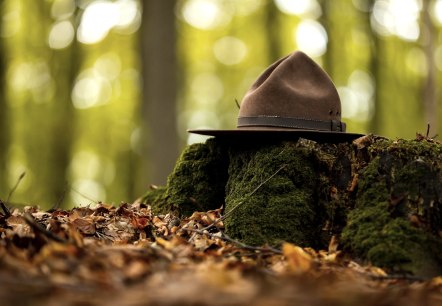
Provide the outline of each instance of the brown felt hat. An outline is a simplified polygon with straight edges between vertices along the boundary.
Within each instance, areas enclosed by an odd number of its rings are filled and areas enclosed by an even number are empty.
[[[262,73],[249,90],[241,102],[238,119],[237,128],[233,130],[222,130],[202,129],[188,130],[192,133],[221,137],[273,137],[290,139],[299,137],[326,142],[344,142],[349,141],[364,135],[352,133],[346,133],[346,125],[341,120],[341,105],[338,93],[329,76],[310,58],[302,52],[297,51],[275,62]]]

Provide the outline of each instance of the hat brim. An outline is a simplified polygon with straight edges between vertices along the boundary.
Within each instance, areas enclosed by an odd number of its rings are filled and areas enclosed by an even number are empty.
[[[335,131],[326,131],[294,129],[282,129],[274,128],[270,129],[268,128],[254,127],[254,128],[227,130],[199,129],[192,129],[187,132],[207,136],[214,136],[220,138],[229,138],[233,140],[253,139],[284,140],[296,140],[300,138],[305,138],[319,142],[328,143],[351,142],[356,139],[365,135],[366,134],[339,132]]]

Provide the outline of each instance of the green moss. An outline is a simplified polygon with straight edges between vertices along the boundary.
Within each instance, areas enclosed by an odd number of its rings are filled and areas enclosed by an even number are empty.
[[[226,231],[229,236],[250,245],[260,245],[264,244],[277,245],[283,241],[287,241],[306,246],[315,246],[320,229],[318,214],[322,211],[318,209],[316,199],[317,176],[314,163],[312,161],[312,151],[292,143],[287,142],[260,147],[233,146],[230,151],[229,180],[227,185],[226,212],[230,216],[225,220]]]
[[[154,213],[166,213],[172,211],[180,215],[186,216],[190,215],[195,211],[205,211],[221,207],[224,202],[225,191],[225,187],[227,179],[227,168],[228,160],[225,147],[214,139],[209,139],[206,143],[194,144],[185,148],[182,153],[176,164],[173,172],[168,178],[167,185],[163,193],[158,192],[156,196],[150,195],[145,196],[145,200],[152,199],[151,203]]]
[[[153,207],[161,200],[167,188],[162,186],[157,188],[152,188],[147,191],[141,198],[141,202],[152,206]]]
[[[369,261],[376,265],[396,271],[407,272],[419,275],[435,275],[442,272],[442,241],[436,236],[440,230],[442,218],[440,208],[442,197],[442,182],[440,162],[441,158],[441,146],[436,143],[411,141],[382,141],[371,146],[370,151],[374,158],[361,172],[355,208],[348,214],[347,224],[342,233],[342,242],[346,248],[361,258]]]
[[[341,245],[349,252],[361,259],[393,271],[410,273],[427,276],[442,273],[442,205],[442,144],[428,141],[399,140],[395,141],[373,137],[360,147],[349,144],[319,144],[313,141],[283,142],[223,142],[213,139],[204,144],[191,145],[185,149],[168,181],[166,188],[150,191],[145,197],[145,201],[153,206],[155,213],[177,212],[182,215],[190,215],[193,211],[219,208],[225,201],[226,234],[248,245],[259,245],[268,244],[277,246],[285,240],[299,245],[320,248],[326,247],[331,235],[341,235]]]

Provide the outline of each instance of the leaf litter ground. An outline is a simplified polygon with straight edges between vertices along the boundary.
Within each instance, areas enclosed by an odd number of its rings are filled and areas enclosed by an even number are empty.
[[[0,214],[0,305],[119,305],[292,305],[296,303],[304,305],[442,305],[442,277],[424,280],[400,275],[389,275],[381,269],[371,266],[364,266],[340,252],[336,240],[331,240],[328,250],[317,251],[285,243],[278,250],[267,246],[253,247],[238,242],[226,236],[220,209],[206,212],[196,212],[188,218],[179,219],[171,215],[154,215],[149,206],[140,203],[122,204],[118,207],[99,203],[93,207],[83,207],[66,210],[43,211],[30,207]]]

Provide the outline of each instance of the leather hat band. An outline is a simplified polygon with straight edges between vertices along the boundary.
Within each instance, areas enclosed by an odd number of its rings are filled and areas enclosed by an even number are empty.
[[[257,116],[253,117],[239,117],[237,126],[238,128],[245,127],[263,126],[272,127],[292,128],[297,129],[315,130],[328,131],[334,131],[345,132],[346,128],[345,123],[337,120],[324,121],[320,120],[309,119],[301,118],[285,117],[273,116]]]

